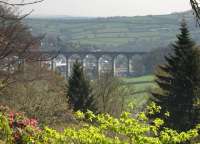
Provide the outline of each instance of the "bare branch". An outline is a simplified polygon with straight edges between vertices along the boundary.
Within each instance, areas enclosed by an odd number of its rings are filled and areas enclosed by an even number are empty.
[[[191,8],[192,6],[193,13],[196,19],[197,24],[200,25],[200,21],[199,23],[200,17],[200,1],[198,0],[190,0]]]
[[[45,0],[40,0],[26,3],[11,3],[0,0],[0,3],[11,6],[21,6],[30,5],[42,2]]]

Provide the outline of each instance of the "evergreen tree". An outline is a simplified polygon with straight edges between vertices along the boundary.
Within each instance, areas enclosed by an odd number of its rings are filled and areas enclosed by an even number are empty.
[[[191,128],[197,124],[198,120],[198,111],[196,102],[199,98],[198,93],[200,86],[199,52],[196,47],[195,49],[195,44],[191,38],[188,30],[185,21],[182,21],[180,30],[181,32],[177,37],[177,41],[172,45],[173,49],[173,53],[166,57],[166,64],[159,66],[159,72],[157,72],[156,77],[157,77],[156,82],[159,87],[159,91],[153,93],[153,99],[156,103],[162,107],[162,111],[160,115],[164,120],[166,118],[166,125],[179,131],[183,130],[183,131],[187,130]],[[164,114],[167,110],[171,115],[167,119]]]
[[[88,80],[84,74],[83,68],[79,62],[77,60],[73,66],[73,69],[72,74],[69,79],[68,84],[68,91],[67,95],[69,99],[69,103],[71,108],[75,111],[81,110],[83,112],[87,112],[85,111],[90,110],[94,112],[96,111],[95,106],[94,99],[92,94],[92,90],[90,85],[90,81]]]

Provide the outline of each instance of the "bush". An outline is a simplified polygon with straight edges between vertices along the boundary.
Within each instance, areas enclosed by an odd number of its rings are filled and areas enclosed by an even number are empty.
[[[177,144],[190,141],[198,136],[198,133],[200,129],[200,126],[198,126],[194,129],[184,132],[179,133],[176,131],[168,128],[164,128],[161,132],[159,129],[164,123],[164,121],[158,118],[154,119],[150,125],[146,116],[143,112],[137,115],[137,118],[132,118],[131,114],[127,112],[123,113],[120,118],[114,118],[108,114],[104,114],[94,115],[92,111],[87,111],[85,114],[79,111],[75,113],[76,117],[81,123],[78,128],[67,128],[62,132],[58,132],[55,130],[46,127],[42,130],[38,129],[37,125],[33,125],[29,123],[22,126],[17,126],[20,132],[17,138],[12,134],[16,134],[14,128],[9,126],[8,121],[10,120],[7,114],[1,112],[0,117],[0,121],[4,121],[5,125],[0,124],[1,134],[0,139],[4,138],[8,144],[16,143],[20,142],[20,144],[41,144],[45,143],[52,144],[89,144]],[[154,105],[148,108],[148,114],[154,114],[155,111],[159,112],[160,108]],[[20,120],[25,118],[21,117],[20,116]]]
[[[38,121],[35,119],[30,119],[25,116],[24,113],[16,113],[11,111],[6,107],[1,106],[0,109],[0,139],[1,139],[7,142],[5,143],[12,144],[12,143],[19,144],[26,144],[25,140],[29,139],[37,133],[40,132],[40,129],[38,125]]]
[[[97,109],[99,113],[108,113],[113,116],[118,117],[119,117],[123,110],[127,109],[127,105],[126,105],[130,95],[132,95],[135,91],[133,86],[130,87],[126,85],[127,86],[123,85],[123,81],[118,78],[114,77],[109,73],[105,73],[97,80],[92,83],[93,87],[93,91],[96,102]]]
[[[46,124],[51,124],[55,123],[59,121],[65,121],[65,114],[68,110],[68,106],[67,102],[65,89],[66,85],[66,83],[63,78],[56,74],[52,72],[45,69],[43,71],[36,66],[35,65],[34,70],[32,70],[34,65],[32,66],[26,67],[26,71],[28,71],[28,76],[24,77],[18,77],[19,81],[10,85],[4,89],[0,91],[0,102],[4,104],[17,111],[23,111],[29,117],[37,117],[37,118],[41,123]]]

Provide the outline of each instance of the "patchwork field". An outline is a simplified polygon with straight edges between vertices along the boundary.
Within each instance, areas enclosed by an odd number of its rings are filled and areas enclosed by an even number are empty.
[[[193,17],[192,12],[187,12],[183,13],[176,13],[167,15],[147,16],[123,17],[97,18],[74,18],[66,17],[54,18],[50,17],[36,18],[28,18],[23,22],[28,25],[34,35],[41,35],[45,34],[45,39],[43,42],[44,47],[51,51],[51,48],[61,48],[68,51],[73,51],[77,50],[82,51],[88,50],[89,51],[95,51],[99,50],[110,51],[150,51],[153,49],[161,47],[166,47],[175,40],[175,36],[179,29],[180,22],[184,15],[194,39],[199,42],[200,40],[199,35],[199,31],[197,31],[195,26]]]

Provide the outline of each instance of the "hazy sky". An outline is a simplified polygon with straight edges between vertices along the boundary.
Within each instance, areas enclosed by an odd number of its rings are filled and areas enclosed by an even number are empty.
[[[29,7],[27,8],[29,9],[33,9],[35,10],[34,15],[59,15],[80,16],[131,16],[139,15],[160,14],[166,14],[174,12],[178,12],[183,11],[191,9],[190,8],[189,0],[45,0],[45,2]]]

